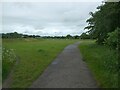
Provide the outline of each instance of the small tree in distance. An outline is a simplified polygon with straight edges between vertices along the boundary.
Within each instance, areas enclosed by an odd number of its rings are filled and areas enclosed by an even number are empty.
[[[65,37],[68,39],[72,39],[73,37],[69,34]]]

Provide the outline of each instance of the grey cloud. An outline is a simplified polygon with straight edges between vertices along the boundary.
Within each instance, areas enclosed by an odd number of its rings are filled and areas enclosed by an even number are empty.
[[[59,2],[53,2],[41,3],[43,2],[38,3],[34,2],[30,3],[28,2],[20,3],[16,2],[18,3],[4,3],[3,6],[3,22],[4,26],[8,26],[3,28],[3,32],[17,31],[18,32],[23,33],[45,35],[58,35],[75,34],[80,34],[82,33],[85,26],[87,25],[85,21],[86,21],[87,18],[89,18],[89,12],[91,11],[95,11],[97,6],[100,5],[100,2],[90,2],[92,3],[86,2],[79,2],[75,3],[71,2],[72,3],[63,2],[57,3]]]

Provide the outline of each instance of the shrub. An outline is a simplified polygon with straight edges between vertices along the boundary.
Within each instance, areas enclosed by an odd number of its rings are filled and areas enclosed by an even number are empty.
[[[105,41],[105,44],[109,46],[109,47],[114,49],[118,49],[118,33],[120,30],[120,28],[117,28],[116,30],[110,33],[108,33],[108,37]]]

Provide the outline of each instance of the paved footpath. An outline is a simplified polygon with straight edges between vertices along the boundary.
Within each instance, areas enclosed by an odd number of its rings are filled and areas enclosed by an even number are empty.
[[[98,87],[95,80],[92,75],[85,62],[83,61],[81,55],[80,57],[80,52],[78,47],[79,43],[78,41],[77,43],[73,44],[70,45],[65,48],[57,57],[48,67],[38,79],[34,82],[33,83],[31,87],[29,88],[96,88]]]

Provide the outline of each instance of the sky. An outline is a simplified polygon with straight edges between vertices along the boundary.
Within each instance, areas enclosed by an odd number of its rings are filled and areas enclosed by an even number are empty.
[[[89,12],[94,12],[96,11],[96,7],[102,4],[102,2],[5,2],[3,3],[2,4],[2,33],[16,32],[26,34],[32,35],[49,36],[65,36],[69,34],[72,35],[79,35],[84,32],[85,32],[84,27],[87,26],[86,20],[90,17]]]

